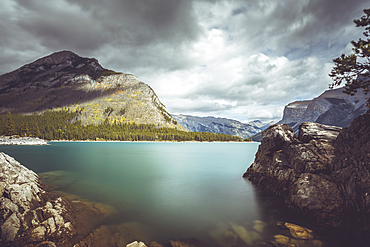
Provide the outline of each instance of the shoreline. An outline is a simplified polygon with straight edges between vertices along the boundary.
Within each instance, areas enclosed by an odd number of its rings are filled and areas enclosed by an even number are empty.
[[[0,145],[49,145],[46,140],[35,137],[21,137],[13,135],[14,136],[0,136]]]
[[[235,141],[125,141],[107,140],[51,140],[46,142],[98,142],[102,143],[109,142],[113,142],[132,143],[261,143],[259,142],[253,141],[247,142],[243,141],[239,142]]]

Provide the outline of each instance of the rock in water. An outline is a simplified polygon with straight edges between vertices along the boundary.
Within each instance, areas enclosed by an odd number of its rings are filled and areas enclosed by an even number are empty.
[[[287,205],[309,216],[313,216],[321,225],[330,227],[343,228],[362,245],[370,243],[370,193],[370,111],[353,120],[348,128],[343,129],[336,127],[323,125],[316,123],[304,123],[300,125],[298,137],[294,133],[292,128],[285,124],[271,126],[262,133],[262,139],[255,160],[243,176],[260,186],[265,188],[284,198]]]
[[[333,138],[325,138],[325,136],[337,136],[339,128],[333,128],[315,123],[307,123],[300,126],[300,135],[301,139],[294,135],[292,128],[285,124],[272,126],[267,129],[263,132],[261,143],[254,162],[247,171],[244,176],[255,183],[272,191],[279,195],[284,197],[287,205],[316,217],[319,222],[325,225],[333,226],[337,227],[343,224],[342,214],[345,203],[339,188],[330,176],[329,164],[334,155]]]
[[[55,243],[68,241],[75,233],[73,217],[70,213],[67,202],[61,198],[51,198],[48,193],[44,191],[40,184],[39,178],[34,172],[29,170],[23,166],[13,158],[4,153],[0,153],[0,187],[1,193],[0,202],[1,208],[0,212],[1,234],[2,241],[13,246],[33,245],[43,241],[50,241]]]
[[[281,222],[279,222],[278,225],[279,225],[288,229],[289,229],[290,233],[294,238],[306,240],[309,239],[313,239],[314,237],[313,231],[307,228],[294,224],[286,222],[285,223]]]

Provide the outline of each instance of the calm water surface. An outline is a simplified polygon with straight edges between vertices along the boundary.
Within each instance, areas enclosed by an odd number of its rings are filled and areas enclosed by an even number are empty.
[[[311,223],[293,214],[283,206],[280,200],[256,188],[241,176],[253,161],[259,143],[165,143],[97,142],[52,142],[47,146],[0,146],[0,150],[12,156],[22,164],[37,173],[54,172],[62,175],[62,179],[53,182],[60,186],[60,190],[94,201],[106,203],[117,209],[118,213],[106,224],[116,224],[135,221],[144,224],[149,230],[154,241],[164,242],[170,239],[197,237],[215,246],[221,243],[217,239],[223,229],[232,227],[241,229],[257,242],[257,238],[272,240],[274,235],[279,233],[279,229],[275,227],[276,221],[287,221],[312,227]],[[255,229],[257,220],[270,223],[263,233]],[[325,244],[325,236],[321,239]],[[327,243],[323,246],[333,246]]]

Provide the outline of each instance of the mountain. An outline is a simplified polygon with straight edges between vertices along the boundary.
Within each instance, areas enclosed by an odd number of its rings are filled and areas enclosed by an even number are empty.
[[[238,121],[230,119],[225,118],[207,117],[202,117],[186,115],[180,115],[172,115],[176,120],[179,124],[190,131],[197,132],[203,132],[222,133],[231,135],[235,135],[245,139],[257,133],[262,131],[272,124],[275,122],[263,123],[258,120],[252,121],[248,123],[242,123]]]
[[[366,105],[366,98],[368,97],[361,89],[353,96],[343,93],[343,88],[338,88],[336,89],[327,90],[319,96],[311,100],[299,101],[292,102],[285,106],[282,120],[281,120],[275,124],[286,124],[293,128],[293,129],[297,135],[299,125],[304,122],[314,122],[331,126],[348,127],[353,119],[367,112],[368,108]],[[261,132],[251,137],[252,140],[259,141],[261,140]]]
[[[72,111],[76,111],[80,114],[76,120],[81,120],[82,124],[98,124],[108,119],[108,121],[131,122],[151,124],[158,124],[164,126],[177,126],[176,122],[167,111],[151,87],[140,81],[134,75],[117,72],[103,68],[95,58],[89,58],[81,57],[70,51],[60,51],[39,59],[16,70],[0,76],[0,114],[10,113],[23,113],[42,112],[49,109],[56,109],[67,108]]]
[[[353,96],[343,93],[343,88],[336,88],[338,89],[327,90],[319,96],[312,100],[292,102],[286,106],[284,110],[283,119],[276,124],[286,123],[296,131],[301,123],[306,122],[314,122],[329,125],[343,127],[348,127],[353,119],[367,111],[366,100],[366,96],[362,90],[360,90]]]

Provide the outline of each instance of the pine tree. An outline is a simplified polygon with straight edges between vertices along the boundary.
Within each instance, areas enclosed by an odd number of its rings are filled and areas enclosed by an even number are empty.
[[[7,116],[7,120],[4,127],[4,132],[3,134],[7,136],[10,136],[15,134],[15,125],[10,112],[8,112]]]
[[[353,53],[348,55],[343,54],[339,57],[333,60],[334,66],[329,76],[335,81],[330,85],[330,88],[341,85],[343,83],[345,84],[345,88],[343,92],[348,94],[353,95],[358,91],[356,90],[362,88],[365,93],[368,93],[370,90],[370,8],[362,11],[366,14],[359,19],[353,20],[357,27],[365,27],[363,34],[367,39],[360,39],[356,42],[357,41],[351,41]],[[368,99],[368,105],[370,105],[370,99]]]
[[[41,136],[40,135],[40,132],[39,127],[37,123],[38,122],[35,122],[33,128],[32,132],[32,136],[37,137]]]
[[[28,123],[25,121],[24,121],[21,127],[20,134],[22,136],[27,136],[28,134],[29,129],[28,128]]]

